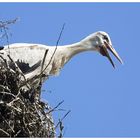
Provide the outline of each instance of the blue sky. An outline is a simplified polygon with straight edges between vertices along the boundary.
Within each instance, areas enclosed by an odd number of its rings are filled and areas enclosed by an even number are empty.
[[[13,3],[0,3],[0,16],[1,20],[5,20],[12,19],[16,17],[20,17],[20,21],[15,25],[11,26],[10,31],[13,35],[9,38],[10,43],[21,43],[25,42],[32,43],[38,43],[42,44],[55,45],[63,23],[66,23],[65,29],[61,38],[60,45],[69,44],[79,41],[91,33],[101,30],[109,33],[115,48],[124,61],[124,65],[121,65],[113,56],[113,59],[117,67],[116,70],[112,67],[108,60],[97,53],[91,52],[82,53],[76,56],[68,63],[65,66],[58,77],[50,77],[49,80],[44,83],[43,88],[47,90],[42,96],[43,100],[48,100],[51,106],[57,105],[60,101],[64,100],[64,102],[60,108],[71,110],[71,112],[64,121],[65,131],[64,137],[140,137],[140,42],[140,3],[35,3],[19,3],[21,4]],[[66,112],[55,111],[54,116],[58,116],[56,119],[63,116]]]

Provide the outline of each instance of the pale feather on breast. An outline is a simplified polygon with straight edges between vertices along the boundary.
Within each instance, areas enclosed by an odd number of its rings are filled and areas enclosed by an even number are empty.
[[[59,73],[61,69],[64,65],[66,61],[66,56],[65,58],[62,54],[61,57],[60,55],[61,59],[59,57],[54,59],[53,60],[51,64],[52,66],[50,72],[51,75],[59,75]]]

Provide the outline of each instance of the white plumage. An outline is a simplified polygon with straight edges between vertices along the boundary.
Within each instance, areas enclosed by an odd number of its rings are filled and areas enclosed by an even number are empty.
[[[115,50],[112,46],[111,40],[108,34],[100,31],[92,34],[85,38],[81,41],[80,42],[69,45],[62,46],[58,46],[57,49],[56,48],[56,46],[48,46],[40,44],[35,44],[21,43],[11,44],[8,46],[4,46],[4,47],[0,52],[1,55],[6,59],[11,67],[13,66],[11,65],[10,64],[11,62],[7,56],[9,54],[10,56],[19,67],[23,73],[24,73],[26,78],[29,79],[35,76],[35,75],[39,75],[41,71],[41,68],[45,52],[47,51],[47,54],[45,59],[43,68],[47,67],[43,72],[46,76],[58,74],[60,70],[64,65],[67,62],[75,55],[81,52],[86,51],[96,51],[103,55],[107,57],[113,66],[114,68],[115,66],[108,52],[108,50],[112,52],[115,57],[122,63],[121,59]],[[52,56],[55,50],[56,49],[56,51],[52,59]],[[4,60],[0,60],[2,66],[2,61]],[[47,64],[50,63],[49,65]]]

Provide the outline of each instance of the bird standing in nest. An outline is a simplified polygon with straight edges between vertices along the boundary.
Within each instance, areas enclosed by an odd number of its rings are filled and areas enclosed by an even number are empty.
[[[118,59],[120,63],[123,63],[121,59],[116,51],[112,46],[111,40],[108,34],[102,31],[98,31],[88,36],[79,42],[70,45],[58,46],[56,49],[56,46],[48,46],[40,44],[19,43],[11,44],[7,46],[4,46],[0,51],[1,54],[4,59],[6,59],[10,67],[12,68],[12,64],[10,60],[7,56],[9,54],[12,59],[18,66],[25,76],[26,79],[31,79],[35,76],[40,74],[41,73],[45,75],[43,82],[47,77],[51,75],[57,75],[59,72],[68,61],[74,56],[79,53],[87,51],[99,52],[101,55],[106,56],[114,68],[115,68],[115,66],[109,54],[109,51]]]

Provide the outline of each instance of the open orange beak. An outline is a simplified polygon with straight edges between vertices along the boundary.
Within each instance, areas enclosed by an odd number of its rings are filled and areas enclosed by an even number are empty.
[[[114,48],[105,41],[104,40],[104,45],[100,48],[100,52],[102,55],[107,57],[114,68],[115,68],[115,66],[108,52],[108,50],[118,59],[121,64],[123,64],[123,61],[122,60]]]

